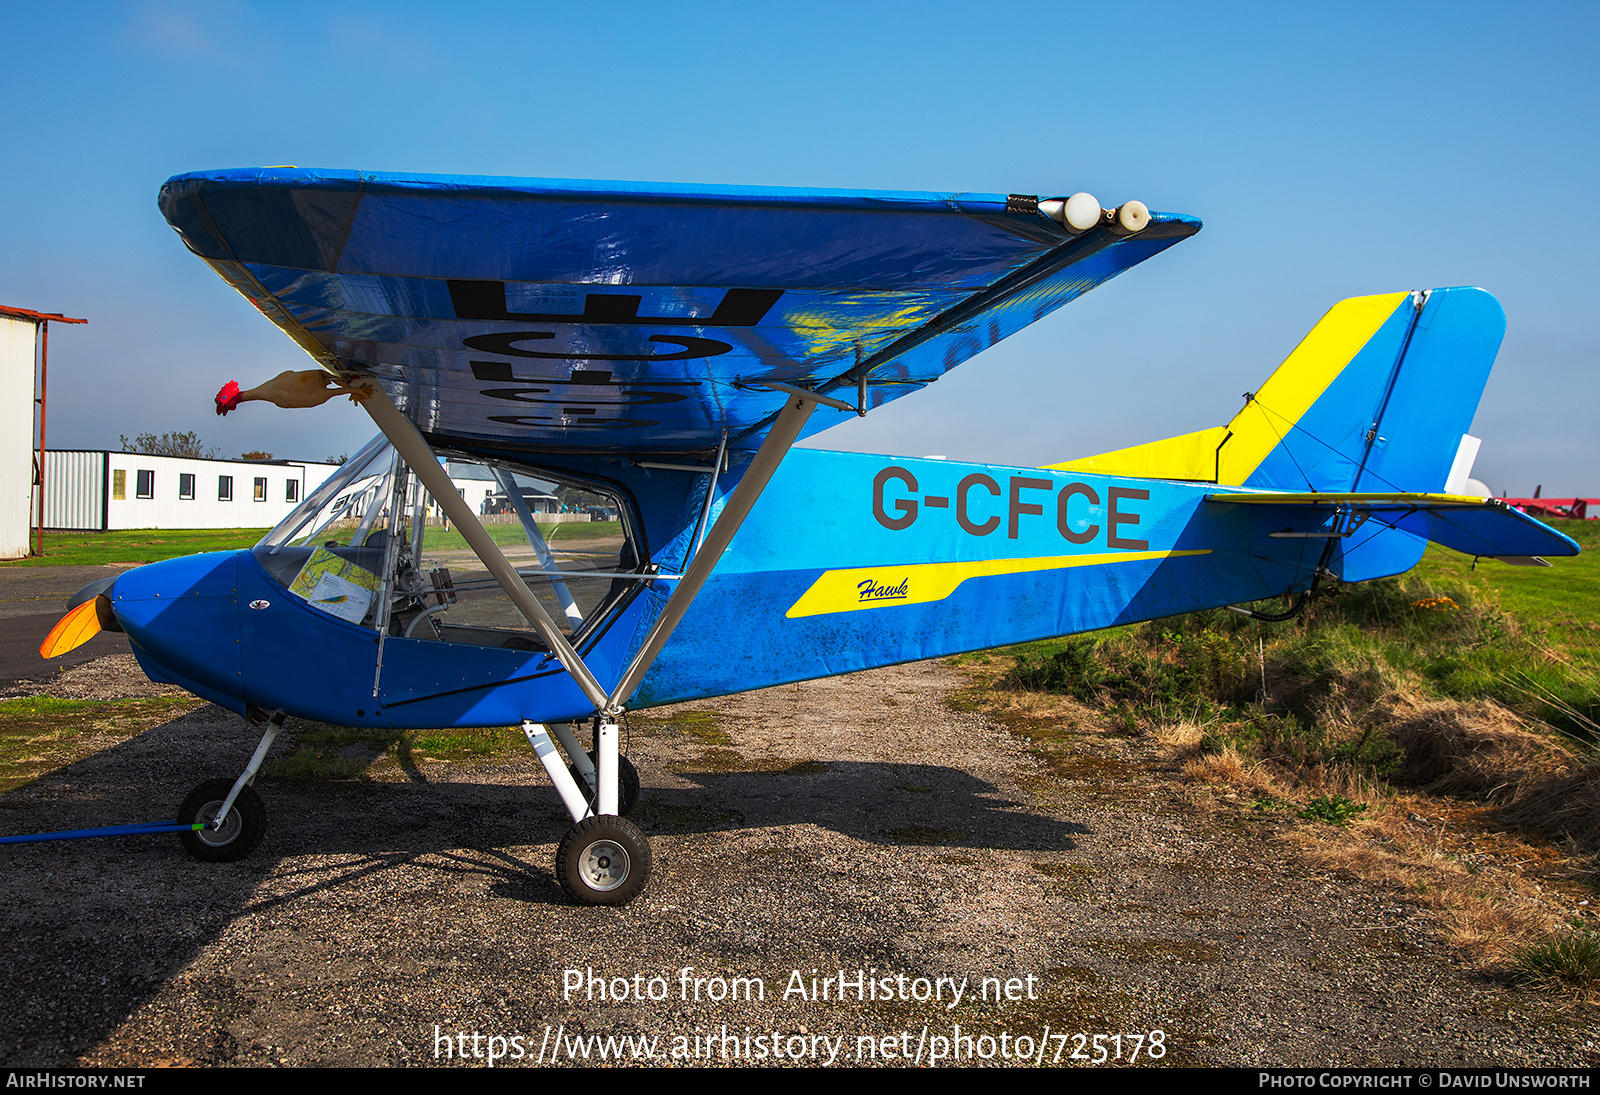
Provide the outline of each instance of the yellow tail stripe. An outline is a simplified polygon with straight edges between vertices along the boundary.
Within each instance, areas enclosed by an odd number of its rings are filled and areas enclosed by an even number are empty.
[[[1343,300],[1331,308],[1228,425],[1045,467],[1052,470],[1149,478],[1216,482],[1221,485],[1242,485],[1410,295],[1405,291]]]
[[[1209,554],[1211,549],[1172,551],[1146,551],[905,565],[900,567],[883,566],[827,571],[785,613],[788,618],[939,601],[948,597],[969,578],[1042,571]]]
[[[1410,295],[1407,291],[1347,299],[1331,308],[1226,428],[1232,435],[1220,453],[1218,484],[1241,485],[1279,444],[1283,436],[1309,409]]]
[[[101,631],[97,598],[93,598],[72,610],[58,622],[40,645],[40,654],[47,659],[66,653],[88,641]]]

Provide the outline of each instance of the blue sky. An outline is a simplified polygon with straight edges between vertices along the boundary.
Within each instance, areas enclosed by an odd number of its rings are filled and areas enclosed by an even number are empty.
[[[51,447],[115,447],[117,435],[194,429],[226,455],[255,448],[307,459],[355,449],[373,430],[362,413],[342,402],[295,413],[254,405],[221,421],[210,398],[226,379],[250,385],[306,360],[291,343],[180,245],[155,208],[159,184],[182,171],[272,164],[466,174],[1059,194],[1088,189],[1109,206],[1131,198],[1204,219],[1202,233],[974,360],[926,391],[817,438],[819,446],[1027,464],[1052,462],[1223,423],[1329,306],[1343,296],[1469,283],[1494,291],[1508,312],[1509,332],[1473,431],[1485,439],[1476,474],[1497,491],[1600,494],[1594,422],[1600,386],[1595,219],[1599,9],[1591,5],[1141,5],[1121,13],[1112,6],[834,3],[514,4],[151,2],[40,5],[3,1],[11,57],[0,76],[8,126],[1,156],[0,303],[87,317],[90,325],[52,330]]]

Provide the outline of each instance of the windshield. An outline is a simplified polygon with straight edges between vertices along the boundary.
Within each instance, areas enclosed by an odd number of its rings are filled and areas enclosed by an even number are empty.
[[[357,453],[255,546],[255,558],[289,591],[321,611],[392,636],[525,649],[544,649],[541,639],[392,448],[380,437]],[[453,455],[441,461],[455,488],[566,635],[579,639],[638,584],[639,567],[625,508],[617,498],[590,485],[571,483],[524,465]]]

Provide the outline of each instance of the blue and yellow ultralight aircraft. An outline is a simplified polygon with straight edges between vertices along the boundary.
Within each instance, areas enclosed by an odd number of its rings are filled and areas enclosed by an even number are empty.
[[[1337,304],[1227,426],[1038,470],[796,449],[796,440],[916,390],[999,340],[1200,229],[1199,221],[1129,203],[1104,211],[1094,198],[692,187],[270,169],[179,175],[161,189],[160,208],[188,246],[294,339],[321,367],[218,398],[220,412],[249,397],[305,407],[347,391],[382,431],[253,549],[154,563],[86,588],[43,650],[57,653],[103,626],[124,629],[145,672],[240,713],[264,732],[244,773],[198,786],[179,812],[185,846],[202,860],[238,859],[259,841],[266,815],[250,784],[285,715],[362,728],[522,726],[574,821],[556,855],[557,880],[577,902],[621,905],[641,891],[651,866],[646,837],[626,819],[639,779],[617,746],[623,711],[1286,595],[1305,600],[1321,580],[1359,581],[1408,570],[1431,540],[1469,554],[1525,562],[1578,551],[1573,541],[1498,502],[1460,495],[1477,442],[1466,434],[1505,327],[1499,304],[1478,288],[1396,292]],[[582,529],[548,514],[564,501],[617,519]],[[593,726],[589,750],[573,728]]]

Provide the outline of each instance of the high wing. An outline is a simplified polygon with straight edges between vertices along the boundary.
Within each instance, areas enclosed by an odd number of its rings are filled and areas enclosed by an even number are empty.
[[[522,450],[664,452],[754,447],[784,401],[771,382],[825,393],[864,412],[921,387],[989,346],[1201,228],[1194,218],[1155,212],[1139,232],[1120,231],[1113,217],[1077,234],[1042,212],[1034,196],[688,186],[414,175],[274,168],[193,173],[172,178],[161,190],[161,210],[189,246],[332,373],[373,376],[417,426],[433,438],[509,443]],[[803,431],[809,435],[837,423],[852,410],[822,405]]]

